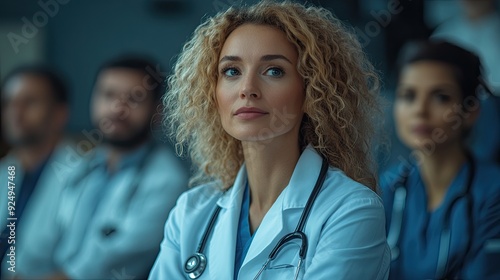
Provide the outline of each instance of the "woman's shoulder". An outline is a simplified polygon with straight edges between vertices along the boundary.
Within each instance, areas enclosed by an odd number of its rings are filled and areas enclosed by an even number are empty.
[[[369,221],[376,221],[376,223],[385,224],[385,214],[383,202],[379,195],[368,187],[354,180],[346,175],[343,171],[334,168],[330,168],[327,174],[323,188],[317,198],[316,209],[314,212],[314,219],[324,227],[332,227],[336,228],[340,225],[351,222],[352,220],[368,222]]]
[[[336,202],[340,203],[356,201],[359,203],[365,202],[369,204],[382,205],[380,196],[374,191],[368,187],[354,180],[346,175],[342,170],[335,168],[330,167],[327,174],[324,185],[326,186],[325,191],[329,192],[328,197],[334,198]]]
[[[191,189],[185,192],[180,196],[176,205],[191,209],[198,209],[208,207],[214,205],[224,192],[220,187],[219,183],[215,181],[213,182],[205,183],[191,188]]]

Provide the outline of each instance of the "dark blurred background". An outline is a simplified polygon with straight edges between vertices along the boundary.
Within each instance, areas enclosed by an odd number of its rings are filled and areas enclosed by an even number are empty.
[[[90,129],[89,106],[91,88],[99,65],[110,58],[123,53],[143,53],[158,59],[160,71],[169,73],[172,66],[185,41],[204,18],[233,5],[238,5],[242,1],[230,0],[92,0],[19,0],[13,1],[1,0],[0,9],[0,78],[20,64],[35,62],[43,62],[52,65],[59,70],[69,85],[71,96],[71,115],[67,130],[68,134],[77,138],[83,129]],[[398,52],[404,43],[412,39],[427,38],[441,24],[458,16],[463,12],[462,1],[454,0],[313,0],[307,2],[325,7],[334,12],[336,16],[353,26],[355,31],[374,65],[380,72],[383,83],[382,95],[391,101],[395,82],[394,65]],[[394,136],[390,106],[387,106],[387,121],[385,126],[389,132],[391,143],[390,149],[393,154],[405,152]],[[381,166],[389,164],[391,159],[381,159]],[[243,3],[251,4],[258,1],[248,0]],[[496,1],[497,12],[500,1]],[[3,146],[2,154],[6,151]]]

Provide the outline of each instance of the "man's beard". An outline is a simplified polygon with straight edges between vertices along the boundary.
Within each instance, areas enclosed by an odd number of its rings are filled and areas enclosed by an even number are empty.
[[[103,135],[103,142],[116,148],[122,149],[126,149],[135,147],[144,142],[150,137],[150,130],[148,125],[147,125],[143,127],[138,131],[137,131],[133,134],[126,137],[114,138]]]

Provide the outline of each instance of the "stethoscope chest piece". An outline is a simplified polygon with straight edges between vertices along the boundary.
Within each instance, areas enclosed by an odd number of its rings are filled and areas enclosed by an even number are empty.
[[[206,267],[207,261],[207,260],[204,254],[199,253],[195,253],[195,254],[190,257],[189,257],[184,266],[184,270],[190,279],[196,279],[202,275]]]

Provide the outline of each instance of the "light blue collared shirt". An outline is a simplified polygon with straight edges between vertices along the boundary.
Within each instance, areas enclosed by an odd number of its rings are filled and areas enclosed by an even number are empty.
[[[62,196],[58,220],[63,238],[55,254],[55,261],[64,272],[72,279],[100,279],[143,278],[147,276],[157,254],[163,233],[163,226],[171,208],[180,194],[187,189],[188,174],[183,165],[173,152],[165,147],[148,142],[122,158],[114,171],[108,170],[106,162],[106,149],[97,149],[95,155],[88,163],[87,172],[72,185],[68,186]]]

